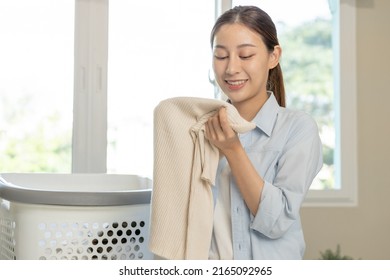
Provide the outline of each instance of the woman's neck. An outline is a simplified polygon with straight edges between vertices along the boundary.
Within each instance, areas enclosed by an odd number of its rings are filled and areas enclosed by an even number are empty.
[[[242,117],[246,120],[248,121],[252,121],[260,110],[267,100],[269,96],[267,92],[264,93],[266,94],[258,94],[249,99],[246,100],[241,102],[236,102],[232,103],[236,108],[241,116]]]

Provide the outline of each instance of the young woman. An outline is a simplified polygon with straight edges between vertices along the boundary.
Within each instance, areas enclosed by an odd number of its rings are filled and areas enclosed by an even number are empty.
[[[305,244],[300,217],[300,208],[307,192],[314,178],[322,167],[322,147],[316,123],[310,116],[302,112],[294,111],[285,108],[285,96],[282,72],[279,62],[282,53],[274,23],[267,13],[255,6],[238,6],[224,13],[216,22],[211,34],[211,44],[213,51],[213,67],[218,85],[243,118],[256,124],[256,129],[242,135],[236,134],[228,124],[225,108],[221,108],[206,124],[206,138],[219,149],[223,156],[220,160],[213,192],[215,203],[213,234],[209,259],[303,259]]]

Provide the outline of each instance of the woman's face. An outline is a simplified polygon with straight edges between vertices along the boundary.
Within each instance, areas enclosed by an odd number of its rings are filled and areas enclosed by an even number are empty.
[[[233,104],[260,99],[266,99],[266,87],[269,69],[274,68],[278,63],[281,51],[278,45],[272,53],[268,51],[260,35],[242,24],[235,23],[233,24],[226,24],[220,27],[214,38],[213,49],[213,67],[216,79],[220,87]]]

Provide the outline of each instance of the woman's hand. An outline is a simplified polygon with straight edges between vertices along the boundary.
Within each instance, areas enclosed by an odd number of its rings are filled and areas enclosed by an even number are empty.
[[[228,120],[226,109],[225,107],[221,107],[215,115],[209,118],[209,120],[205,124],[205,130],[206,134],[205,135],[208,140],[214,145],[224,154],[225,154],[231,151],[234,152],[237,148],[242,147],[236,132],[230,127]]]

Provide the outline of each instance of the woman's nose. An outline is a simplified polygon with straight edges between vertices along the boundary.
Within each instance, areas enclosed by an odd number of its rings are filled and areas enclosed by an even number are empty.
[[[239,58],[233,57],[229,57],[229,58],[226,70],[226,74],[231,75],[233,75],[239,73],[241,69],[241,64]]]

